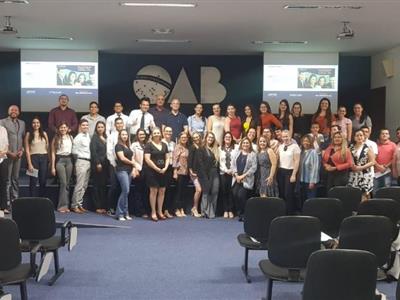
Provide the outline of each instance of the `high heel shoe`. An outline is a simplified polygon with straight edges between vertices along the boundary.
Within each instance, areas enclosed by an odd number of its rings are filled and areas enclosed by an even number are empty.
[[[186,217],[187,216],[182,208],[180,212],[182,217]]]
[[[157,215],[151,215],[151,219],[152,221],[157,222],[158,220]]]
[[[176,210],[175,214],[177,218],[178,217],[182,217],[182,215],[180,211],[181,210]]]
[[[229,219],[233,219],[234,218],[234,214],[231,212],[228,213]]]
[[[191,210],[191,215],[197,218],[200,218],[201,216],[202,215],[198,213],[197,208],[193,207]]]
[[[169,219],[175,218],[169,213],[170,212],[166,210],[164,213],[164,217],[165,216]]]
[[[158,213],[158,218],[162,220],[168,219],[167,218],[164,214],[160,213]]]

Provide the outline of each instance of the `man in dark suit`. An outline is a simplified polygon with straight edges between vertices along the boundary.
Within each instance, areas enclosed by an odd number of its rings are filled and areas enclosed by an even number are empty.
[[[300,71],[298,77],[298,88],[306,88],[306,78],[305,73]]]

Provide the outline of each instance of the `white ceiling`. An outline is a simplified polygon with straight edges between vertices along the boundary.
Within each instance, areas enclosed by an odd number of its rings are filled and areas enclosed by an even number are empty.
[[[18,36],[73,36],[75,41],[37,41],[19,40],[14,36],[0,35],[0,49],[6,50],[21,49],[68,49],[91,50],[97,49],[101,51],[152,54],[253,54],[267,51],[338,52],[353,54],[371,54],[400,44],[400,1],[370,0],[361,1],[237,0],[195,0],[159,1],[155,0],[150,2],[175,2],[198,3],[197,8],[157,8],[121,7],[118,0],[30,0],[30,5],[0,4],[0,16],[12,16],[12,24],[18,31]],[[352,4],[364,6],[361,10],[335,9],[301,10],[283,10],[285,4]],[[162,38],[189,39],[193,42],[189,44],[142,44],[135,41],[142,38]],[[252,40],[308,40],[308,45],[253,45]],[[338,41],[335,36],[341,28],[340,21],[349,21],[356,35],[354,39]],[[152,28],[172,28],[176,31],[173,35],[163,36],[152,34]],[[2,26],[4,21],[1,17],[0,22]]]

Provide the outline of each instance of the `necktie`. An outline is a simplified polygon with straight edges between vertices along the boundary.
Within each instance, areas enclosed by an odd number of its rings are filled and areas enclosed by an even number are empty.
[[[144,129],[145,123],[145,112],[143,112],[142,115],[140,123],[140,129]]]

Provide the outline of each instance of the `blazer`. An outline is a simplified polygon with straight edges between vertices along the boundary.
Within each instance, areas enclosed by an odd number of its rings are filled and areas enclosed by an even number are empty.
[[[107,141],[103,142],[99,136],[95,133],[92,138],[90,142],[91,161],[94,165],[107,163]]]
[[[245,167],[243,172],[248,174],[247,175],[244,179],[243,182],[243,187],[247,189],[253,189],[255,180],[255,173],[257,170],[257,157],[256,153],[253,151],[248,154]],[[241,152],[240,149],[236,154],[236,155],[232,161],[232,167],[233,173],[237,172],[237,167],[236,163],[237,159]],[[236,180],[235,176],[233,176],[232,181],[232,186],[235,184]]]
[[[15,124],[10,117],[7,117],[7,118],[0,120],[0,125],[2,125],[7,131],[8,135],[8,139],[9,151],[15,153],[23,149],[24,145],[23,142],[23,138],[25,134],[25,124],[24,120],[16,119]]]

